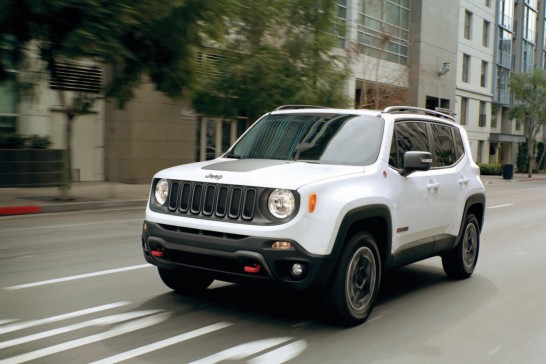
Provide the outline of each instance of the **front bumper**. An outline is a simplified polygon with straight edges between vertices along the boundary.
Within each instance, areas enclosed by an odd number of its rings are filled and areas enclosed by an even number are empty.
[[[192,270],[204,272],[211,275],[216,279],[238,283],[273,283],[283,285],[298,290],[316,286],[322,286],[327,283],[333,268],[331,256],[317,256],[304,251],[296,242],[284,239],[278,239],[290,242],[294,248],[290,250],[278,250],[270,248],[276,239],[220,233],[161,224],[145,221],[142,236],[142,246],[145,259],[150,263],[159,267],[170,269],[181,267]],[[299,264],[303,271],[299,276],[291,273],[294,264]]]

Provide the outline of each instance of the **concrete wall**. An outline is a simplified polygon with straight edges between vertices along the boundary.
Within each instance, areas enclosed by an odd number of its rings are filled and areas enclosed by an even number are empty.
[[[114,101],[107,102],[106,109],[106,126],[104,135],[106,146],[106,180],[127,183],[148,183],[156,172],[165,168],[195,161],[196,149],[196,116],[192,111],[189,99],[183,99],[174,100],[155,90],[151,83],[143,83],[140,88],[135,91],[135,97],[122,108]]]
[[[426,96],[432,96],[450,100],[450,108],[453,109],[455,101],[455,70],[458,64],[457,55],[459,7],[459,1],[413,0],[411,4],[411,17],[409,63],[409,86],[410,104],[421,107],[426,107]],[[449,62],[451,66],[451,71],[445,75],[440,77],[438,73],[444,62]]]

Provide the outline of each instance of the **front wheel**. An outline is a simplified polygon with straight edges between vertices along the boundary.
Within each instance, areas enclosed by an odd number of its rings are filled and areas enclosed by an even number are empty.
[[[353,236],[350,240],[340,260],[340,263],[330,287],[329,294],[330,302],[336,316],[336,321],[343,325],[352,326],[359,324],[365,321],[372,311],[379,289],[381,277],[381,263],[380,256],[376,241],[373,236],[366,232],[362,232]]]
[[[465,220],[463,228],[463,233],[455,249],[448,253],[442,256],[442,262],[445,273],[451,278],[460,279],[464,279],[471,276],[476,266],[478,258],[480,243],[480,233],[478,221],[474,214],[469,214]]]
[[[158,272],[163,282],[170,288],[178,293],[186,294],[205,290],[213,281],[214,279],[204,274],[194,273],[184,269],[166,269],[158,267]]]

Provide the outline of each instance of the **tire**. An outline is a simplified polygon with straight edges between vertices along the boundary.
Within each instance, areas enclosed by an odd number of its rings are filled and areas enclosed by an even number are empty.
[[[158,267],[158,272],[164,284],[176,292],[184,294],[193,293],[206,290],[207,287],[213,282],[213,278],[204,274],[200,274],[183,269],[166,269]]]
[[[465,279],[471,276],[477,264],[480,244],[480,231],[478,221],[474,214],[468,214],[463,225],[463,232],[457,246],[450,252],[442,256],[442,263],[444,271],[450,278],[459,279]]]
[[[381,260],[376,241],[370,233],[362,232],[353,236],[349,241],[341,258],[333,280],[328,291],[329,302],[335,316],[336,323],[346,326],[358,325],[366,320],[372,311],[379,289],[381,277]]]

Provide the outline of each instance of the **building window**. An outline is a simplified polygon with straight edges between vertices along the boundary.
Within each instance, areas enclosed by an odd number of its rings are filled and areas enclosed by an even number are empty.
[[[512,47],[512,43],[513,35],[508,31],[499,27],[499,33],[497,55],[497,63],[505,68],[511,68]]]
[[[478,140],[477,158],[476,163],[482,163],[482,159],[483,151],[482,152],[484,145],[484,141],[480,140],[479,142]]]
[[[537,17],[536,6],[536,0],[535,3],[526,5],[524,11],[524,17],[523,38],[529,42],[535,44],[536,40],[537,24]]]
[[[345,34],[347,19],[347,0],[339,0],[337,6],[337,18],[339,25],[340,28],[343,29],[341,32],[335,32],[337,33],[338,41],[338,46],[341,48],[345,48],[346,44]]]
[[[470,55],[464,54],[463,54],[462,73],[462,81],[465,82],[469,82],[470,64]]]
[[[499,18],[499,25],[509,31],[513,30],[514,7],[514,0],[499,0],[498,6],[499,6],[498,10]]]
[[[362,1],[361,4],[357,22],[357,48],[364,54],[376,58],[405,65],[408,64],[410,0],[375,0],[373,1]]]
[[[480,85],[483,87],[487,87],[487,78],[488,66],[488,62],[484,61],[482,61],[481,64],[481,72]]]
[[[510,100],[509,83],[510,74],[510,70],[503,67],[497,66],[497,71],[496,94],[496,99],[495,101],[505,105],[509,104]]]
[[[491,0],[485,0],[485,4],[487,7],[491,7]]]
[[[472,26],[472,13],[468,11],[465,11],[464,24],[464,38],[470,40],[471,38]]]
[[[498,113],[498,109],[497,105],[493,104],[492,106],[491,115],[491,126],[492,128],[496,128],[497,126]]]
[[[245,130],[248,126],[245,118],[238,118],[234,120],[230,120],[210,117],[203,117],[199,116],[197,121],[196,134],[196,161],[202,161],[214,159],[222,154],[229,149],[229,148]]]
[[[482,43],[483,47],[489,47],[489,32],[490,24],[489,22],[484,20],[483,25]]]
[[[481,127],[485,127],[486,125],[486,102],[484,101],[480,101],[479,108],[479,126]]]
[[[461,106],[460,119],[460,123],[461,125],[465,125],[467,124],[467,120],[468,102],[468,98],[464,97],[462,97],[461,100]]]
[[[17,91],[16,72],[8,70],[7,74],[7,78],[0,82],[0,132],[15,132],[18,117],[17,106],[18,95]]]
[[[522,58],[521,71],[524,72],[529,72],[533,70],[534,66],[534,61],[535,47],[533,44],[526,41],[522,41]]]

